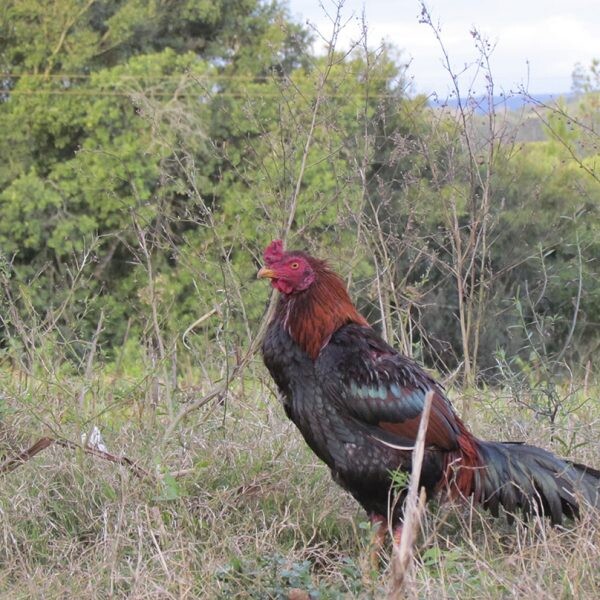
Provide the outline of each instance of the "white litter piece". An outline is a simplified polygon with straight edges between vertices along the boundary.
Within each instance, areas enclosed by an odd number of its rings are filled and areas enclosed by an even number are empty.
[[[82,443],[86,444],[89,447],[99,451],[107,453],[109,452],[104,442],[101,432],[97,426],[93,426],[91,432],[86,437],[86,434],[82,434]]]

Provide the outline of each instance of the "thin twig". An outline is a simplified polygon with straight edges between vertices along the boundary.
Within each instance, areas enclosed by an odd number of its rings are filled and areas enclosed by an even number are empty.
[[[103,330],[104,311],[102,308],[100,314],[95,332],[93,336],[91,346],[87,358],[83,384],[79,396],[79,406],[82,416],[84,413],[84,409],[85,397],[90,387],[90,383],[92,376],[93,366],[98,344],[98,340]]]
[[[182,335],[182,341],[184,345],[187,349],[190,349],[186,339],[190,332],[194,330],[198,326],[215,314],[219,312],[220,308],[220,305],[217,306],[210,311],[206,313],[199,318],[188,327]]]
[[[581,246],[578,233],[577,235],[578,270],[578,287],[576,299],[575,299],[573,316],[567,337],[559,354],[556,360],[557,364],[562,360],[571,342],[578,319],[583,287],[583,270],[582,261]]]

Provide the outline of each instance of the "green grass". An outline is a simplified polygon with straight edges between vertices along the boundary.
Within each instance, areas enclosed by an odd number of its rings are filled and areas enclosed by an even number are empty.
[[[332,482],[327,469],[313,456],[259,377],[233,388],[225,406],[212,403],[191,414],[164,447],[160,442],[169,420],[163,411],[150,411],[144,385],[96,385],[93,420],[87,402],[83,417],[77,409],[77,395],[62,395],[82,383],[65,379],[60,386],[34,384],[5,371],[0,377],[5,392],[0,423],[0,454],[15,453],[52,428],[76,442],[83,421],[93,421],[101,428],[110,452],[127,455],[154,476],[141,481],[128,468],[62,447],[50,447],[13,472],[0,475],[0,597],[5,598],[287,598],[291,589],[301,589],[311,598],[379,598],[385,593],[391,574],[386,560],[379,573],[372,573],[368,560],[370,531],[363,513],[353,500]],[[596,598],[600,589],[600,537],[592,514],[565,528],[552,528],[538,521],[512,525],[467,506],[431,504],[417,546],[417,566],[410,585],[418,598]],[[477,434],[494,439],[526,439],[563,454],[564,439],[572,439],[570,458],[598,467],[600,463],[598,402],[585,403],[578,411],[566,413],[553,428],[505,393],[487,391],[473,406],[468,420]]]

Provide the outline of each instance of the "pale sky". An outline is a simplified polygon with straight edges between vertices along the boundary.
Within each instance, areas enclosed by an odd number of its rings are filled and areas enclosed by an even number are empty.
[[[600,58],[600,0],[430,0],[425,3],[441,28],[441,35],[455,71],[460,71],[465,64],[471,64],[478,57],[470,31],[475,27],[496,45],[491,60],[493,77],[497,92],[517,91],[522,85],[532,94],[569,92],[571,87],[571,74],[577,61],[588,67],[594,57]],[[419,23],[420,3],[416,0],[344,0],[342,10],[343,20],[348,22],[341,35],[338,48],[348,48],[352,40],[360,39],[363,8],[366,18],[369,46],[374,47],[383,39],[402,50],[401,60],[410,61],[409,75],[413,78],[415,92],[446,94],[450,84],[449,76],[442,66],[442,52],[429,26]],[[330,35],[332,26],[322,7],[334,16],[339,0],[288,0],[292,16],[301,23],[309,20],[325,37]],[[472,68],[461,79],[461,87],[467,88],[473,72]],[[478,94],[485,90],[481,83],[476,86]]]

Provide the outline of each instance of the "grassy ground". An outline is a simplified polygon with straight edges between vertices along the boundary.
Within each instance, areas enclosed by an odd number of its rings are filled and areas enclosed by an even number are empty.
[[[231,392],[226,405],[212,404],[191,414],[168,444],[160,445],[168,418],[158,410],[147,409],[147,388],[134,381],[129,385],[104,382],[93,390],[95,423],[101,428],[110,452],[130,456],[153,475],[141,481],[129,469],[71,449],[52,446],[13,472],[0,475],[0,597],[5,598],[287,598],[293,589],[302,589],[311,598],[377,598],[385,594],[390,577],[386,562],[379,573],[372,573],[368,562],[369,532],[362,510],[330,480],[327,469],[313,457],[265,385],[254,379]],[[415,598],[598,598],[600,587],[600,535],[592,514],[562,530],[538,522],[510,524],[468,507],[430,505],[417,550],[418,563],[412,585]],[[600,409],[580,396],[571,398],[576,411],[560,416],[554,429],[506,393],[486,393],[473,406],[468,420],[477,434],[496,439],[525,439],[594,466],[600,466]],[[72,440],[80,439],[81,423],[77,398],[70,395],[77,386],[44,385],[3,373],[0,455],[20,450],[53,427]]]

